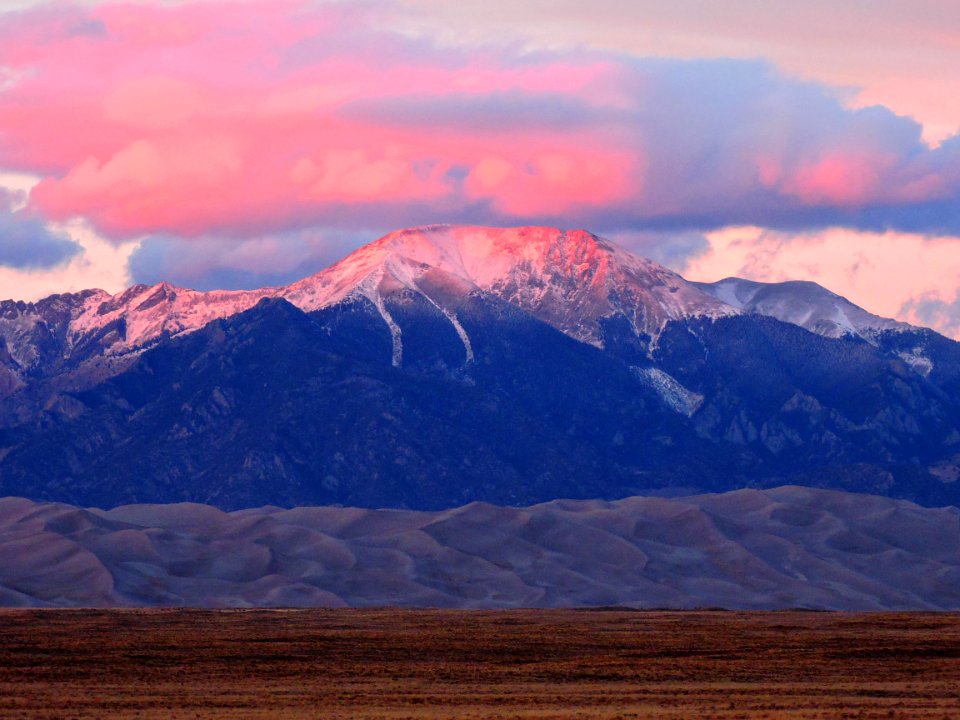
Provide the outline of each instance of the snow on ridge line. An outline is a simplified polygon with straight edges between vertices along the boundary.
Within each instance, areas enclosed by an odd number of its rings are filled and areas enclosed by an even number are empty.
[[[872,343],[874,333],[887,330],[900,331],[916,329],[909,324],[873,314],[845,298],[814,282],[808,281],[790,281],[771,283],[729,277],[712,283],[693,282],[698,288],[737,308],[742,312],[769,316],[827,337],[858,336]]]
[[[567,231],[543,227],[496,228],[438,225],[396,231],[360,248],[324,270],[286,286],[251,290],[201,292],[161,283],[152,286],[138,285],[112,296],[95,290],[79,303],[69,304],[66,336],[69,348],[81,345],[112,323],[123,323],[114,342],[102,345],[104,355],[123,355],[147,346],[164,334],[174,336],[196,330],[212,321],[245,311],[267,296],[284,298],[307,313],[333,305],[356,293],[367,296],[386,311],[385,288],[377,301],[360,288],[385,286],[409,289],[421,295],[447,317],[464,344],[468,363],[474,355],[469,337],[453,311],[420,288],[420,278],[430,269],[445,273],[472,288],[494,294],[582,342],[602,346],[599,318],[621,315],[630,322],[635,333],[656,338],[667,321],[698,316],[714,318],[748,312],[767,314],[834,338],[849,331],[866,337],[864,316],[907,329],[911,326],[876,317],[811,282],[796,285],[813,286],[848,305],[834,308],[829,318],[812,311],[801,314],[787,302],[786,309],[774,302],[759,306],[755,299],[773,285],[731,278],[711,284],[689,282],[671,270],[583,230]],[[36,312],[32,323],[0,316],[0,331],[9,345],[29,344],[30,330],[41,319]],[[388,322],[394,342],[393,359],[402,363],[402,341],[392,316]],[[30,348],[12,348],[13,357],[28,359]]]
[[[427,296],[416,282],[427,267],[452,275],[470,286],[500,296],[579,340],[599,344],[598,318],[619,313],[632,320],[637,333],[655,334],[667,320],[692,315],[719,316],[737,311],[693,287],[677,274],[582,230],[564,231],[545,227],[487,228],[472,226],[430,226],[393,232],[357,250],[325,270],[284,287],[251,290],[202,292],[160,283],[152,286],[138,285],[112,296],[96,291],[70,310],[66,335],[69,348],[76,347],[112,323],[123,323],[115,342],[102,348],[105,355],[122,355],[145,346],[164,334],[172,336],[196,330],[209,322],[247,310],[264,297],[281,297],[307,312],[338,303],[377,277]],[[428,297],[445,314],[463,341],[468,358],[473,352],[470,340],[454,312]],[[7,329],[0,318],[0,333]]]

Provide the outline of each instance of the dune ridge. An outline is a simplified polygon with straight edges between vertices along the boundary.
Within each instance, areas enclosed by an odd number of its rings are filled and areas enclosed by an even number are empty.
[[[0,605],[29,607],[154,606],[235,607],[304,606],[343,607],[393,606],[479,608],[621,606],[644,608],[690,608],[711,606],[746,609],[811,608],[853,610],[908,609],[960,609],[960,509],[935,509],[875,496],[788,486],[681,498],[632,497],[617,501],[555,501],[526,508],[508,508],[479,503],[437,512],[330,507],[260,508],[227,513],[203,504],[132,505],[104,511],[14,498],[0,498]]]

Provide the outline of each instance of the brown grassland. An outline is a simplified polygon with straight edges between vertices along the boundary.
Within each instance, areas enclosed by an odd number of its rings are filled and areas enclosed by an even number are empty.
[[[748,718],[960,718],[960,616],[952,614],[884,614],[585,611],[301,610],[282,611],[86,610],[9,610],[0,612],[0,716],[4,718],[266,718],[274,720],[293,718]]]

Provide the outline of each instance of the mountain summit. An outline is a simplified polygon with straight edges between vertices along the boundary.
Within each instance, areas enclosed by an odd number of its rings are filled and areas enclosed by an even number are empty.
[[[427,286],[454,293],[482,291],[493,295],[529,313],[580,341],[601,345],[600,318],[624,316],[637,334],[655,335],[668,320],[694,316],[718,317],[735,313],[734,309],[657,263],[635,255],[584,230],[566,231],[545,227],[493,228],[462,226],[431,226],[394,232],[362,248],[326,270],[280,291],[282,296],[305,310],[315,310],[335,303],[354,293],[360,293],[379,306],[382,296],[402,290],[416,292],[439,306],[439,299],[430,296]]]
[[[0,396],[23,385],[16,375],[46,366],[106,357],[109,367],[125,367],[124,357],[152,346],[161,339],[195,331],[213,320],[241,313],[265,298],[282,298],[308,313],[347,301],[366,300],[375,306],[392,334],[394,363],[402,363],[402,335],[384,303],[386,297],[407,293],[423,299],[444,314],[471,354],[470,341],[451,306],[467,295],[486,293],[528,313],[577,340],[600,347],[606,344],[603,325],[619,321],[642,342],[658,335],[668,321],[696,317],[716,318],[746,313],[769,315],[830,337],[851,334],[869,338],[874,331],[910,327],[871,314],[813,283],[763,284],[731,277],[713,284],[689,282],[673,271],[583,230],[568,231],[542,227],[499,228],[438,225],[395,231],[357,250],[330,267],[288,286],[244,291],[195,291],[164,283],[134,286],[113,296],[101,290],[53,296],[35,303],[0,301],[0,336],[11,362],[5,374],[0,363]]]

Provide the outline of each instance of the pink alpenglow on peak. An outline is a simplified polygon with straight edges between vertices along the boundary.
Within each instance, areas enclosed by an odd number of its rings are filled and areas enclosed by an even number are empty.
[[[347,300],[367,298],[397,333],[383,300],[399,290],[420,294],[449,318],[463,339],[465,334],[447,304],[452,297],[473,292],[488,293],[526,311],[580,341],[600,345],[599,319],[621,313],[628,318],[637,334],[655,335],[667,320],[700,315],[714,318],[739,312],[656,263],[630,253],[608,241],[582,230],[570,231],[542,227],[500,228],[440,225],[397,231],[361,248],[330,267],[289,286],[245,291],[196,291],[161,283],[152,286],[138,285],[113,296],[99,290],[75,295],[65,306],[67,343],[75,347],[95,336],[103,338],[105,355],[123,355],[148,347],[159,338],[193,331],[216,319],[228,317],[251,308],[263,298],[284,298],[307,313]],[[13,338],[12,356],[18,358],[17,339],[40,320],[37,304],[17,304],[0,323],[6,337]]]
[[[282,295],[303,309],[316,309],[335,303],[358,289],[372,299],[390,288],[400,287],[423,293],[418,281],[429,270],[439,270],[468,288],[486,292],[517,306],[579,340],[599,344],[598,319],[621,312],[630,319],[637,333],[654,335],[666,321],[696,315],[715,317],[736,313],[728,305],[697,289],[678,275],[652,261],[640,257],[583,230],[567,231],[544,227],[490,228],[470,226],[431,226],[394,232],[359,250],[328,269],[285,289]]]
[[[716,318],[747,313],[767,314],[827,336],[858,335],[869,340],[871,333],[911,327],[869,313],[813,283],[758,284],[731,278],[716,284],[692,283],[664,267],[584,230],[565,230],[543,227],[496,228],[472,226],[433,225],[393,232],[359,249],[328,268],[290,285],[245,291],[197,291],[160,283],[152,286],[136,285],[112,297],[100,289],[49,298],[38,303],[5,303],[0,326],[11,356],[22,366],[29,366],[36,349],[32,334],[45,321],[39,308],[54,305],[69,352],[96,342],[102,355],[121,358],[149,347],[159,339],[195,331],[210,322],[246,311],[265,298],[282,298],[308,313],[344,302],[369,301],[380,314],[393,336],[395,366],[402,363],[402,333],[387,307],[403,292],[420,296],[444,314],[462,340],[468,360],[474,357],[470,339],[455,314],[458,302],[472,293],[489,295],[517,307],[579,341],[602,347],[602,319],[624,317],[638,338],[654,339],[668,321],[694,317]],[[760,300],[775,293],[777,302]]]

